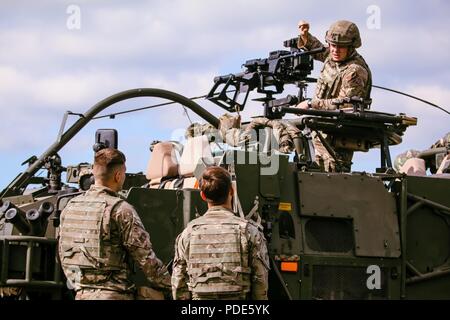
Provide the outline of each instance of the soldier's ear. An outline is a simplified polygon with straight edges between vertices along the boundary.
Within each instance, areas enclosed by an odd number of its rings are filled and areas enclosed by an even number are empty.
[[[203,201],[207,201],[207,200],[206,196],[202,190],[200,193],[200,194]]]
[[[121,179],[121,176],[122,174],[120,169],[117,169],[114,173],[114,180],[117,184]]]

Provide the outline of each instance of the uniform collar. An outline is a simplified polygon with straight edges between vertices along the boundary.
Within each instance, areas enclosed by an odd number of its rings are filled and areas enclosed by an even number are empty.
[[[234,217],[235,213],[227,208],[226,208],[222,206],[211,206],[213,207],[209,208],[205,214],[210,214],[219,211],[222,213],[225,211],[226,214],[233,215]]]
[[[91,186],[88,192],[97,193],[106,193],[112,196],[118,197],[118,195],[116,192],[109,188],[104,186],[95,185],[91,185]]]

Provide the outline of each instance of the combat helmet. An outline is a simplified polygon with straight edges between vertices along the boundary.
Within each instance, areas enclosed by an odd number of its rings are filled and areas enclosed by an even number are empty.
[[[332,24],[326,34],[325,38],[327,42],[332,44],[346,46],[350,46],[354,48],[359,48],[361,45],[361,39],[358,27],[353,23],[349,21],[344,20],[340,20]]]

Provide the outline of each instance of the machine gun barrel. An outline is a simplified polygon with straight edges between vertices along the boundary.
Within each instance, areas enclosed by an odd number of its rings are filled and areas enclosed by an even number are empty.
[[[290,95],[287,95],[285,98],[277,99],[269,101],[266,102],[265,106],[269,108],[273,108],[274,107],[276,108],[284,106],[289,106],[297,104],[299,101],[298,97]]]
[[[416,118],[409,117],[402,115],[398,116],[394,115],[377,114],[366,112],[346,112],[342,110],[323,110],[307,109],[303,109],[292,107],[281,107],[281,112],[286,113],[301,115],[306,115],[328,117],[334,117],[342,119],[351,120],[365,120],[374,122],[396,124],[414,125],[418,123]]]
[[[427,158],[433,156],[434,156],[437,154],[444,153],[444,154],[448,152],[448,149],[445,147],[442,147],[438,148],[434,148],[425,150],[419,153],[418,158]]]
[[[270,52],[268,58],[260,58],[248,60],[243,64],[245,71],[233,74],[218,76],[214,78],[214,84],[206,98],[210,101],[230,112],[241,111],[244,109],[249,93],[256,89],[258,93],[264,94],[267,96],[256,101],[273,101],[273,95],[280,94],[284,89],[284,84],[296,84],[302,91],[305,86],[299,84],[305,81],[309,81],[308,76],[313,68],[312,55],[325,51],[325,46],[308,51],[289,51],[281,50]],[[238,98],[241,93],[246,93],[245,98],[238,100]],[[230,96],[226,94],[234,90],[234,95]]]
[[[300,51],[294,52],[291,54],[282,56],[281,58],[284,59],[305,55],[314,55],[325,51],[326,49],[326,47],[322,47],[324,46],[307,51]]]
[[[215,77],[214,80],[215,84],[217,82],[224,82],[228,81],[231,78],[242,78],[246,73],[244,72],[240,72],[240,73],[224,75]]]

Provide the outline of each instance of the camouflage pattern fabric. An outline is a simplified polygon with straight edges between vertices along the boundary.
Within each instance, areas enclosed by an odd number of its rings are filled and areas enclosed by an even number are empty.
[[[415,158],[420,154],[420,151],[412,149],[399,154],[395,159],[394,162],[394,168],[398,173],[400,170],[400,169],[405,163],[408,159]]]
[[[183,300],[189,299],[202,300],[218,299],[235,300],[249,299],[260,300],[267,300],[269,261],[265,237],[254,223],[236,216],[232,211],[220,206],[210,207],[206,214],[190,222],[186,228],[176,239],[172,279],[172,290],[173,298]]]
[[[346,46],[350,46],[354,48],[359,48],[361,45],[361,40],[359,30],[357,26],[353,23],[349,21],[344,20],[340,20],[332,24],[326,34],[325,38],[328,43],[332,43],[338,45]]]
[[[219,131],[221,135],[223,141],[232,146],[238,146],[241,141],[241,137],[240,136],[241,132],[240,127],[241,129],[241,119],[240,115],[236,116],[233,116],[229,114],[223,114],[219,119],[220,123],[219,124]]]
[[[329,172],[337,172],[336,161],[332,156],[327,150],[317,135],[313,133],[313,138],[312,140],[315,152],[315,161],[320,167],[322,171]],[[351,165],[352,163],[353,151],[349,150],[339,149],[335,149],[335,153],[339,160],[342,161],[342,164],[344,167],[340,169],[345,172],[350,171]],[[322,133],[322,135],[327,142],[332,146],[332,138],[327,135]]]
[[[163,292],[159,290],[156,290],[152,288],[148,287],[138,287],[135,295],[135,299],[138,300],[165,300],[165,297]]]
[[[77,292],[76,299],[79,300],[164,300],[164,294],[160,291],[147,287],[139,287],[134,295],[130,294],[113,291],[98,289],[82,289]]]
[[[228,114],[224,114],[219,119],[219,132],[223,142],[235,147],[251,140],[252,138],[252,131],[261,128],[269,127],[273,129],[273,133],[278,144],[278,151],[285,153],[291,153],[294,149],[293,139],[301,135],[301,131],[296,127],[287,122],[280,120],[271,120],[267,118],[261,117],[253,119],[246,127],[244,131],[241,128],[240,116],[235,116]],[[187,131],[187,135],[191,136],[196,133],[201,134],[214,133],[215,129],[208,125],[192,124]]]
[[[134,300],[134,295],[132,294],[121,293],[116,291],[112,291],[99,289],[81,289],[81,290],[77,292],[76,299],[77,300]]]
[[[340,99],[345,98],[358,97],[368,99],[370,96],[372,81],[371,72],[365,60],[353,48],[349,52],[349,56],[345,61],[339,62],[332,61],[328,47],[324,52],[314,55],[314,58],[324,63],[321,73],[317,83],[315,95],[311,103],[313,108],[318,109],[334,110],[338,107],[334,103],[336,98]],[[298,39],[298,47],[310,50],[324,46],[317,38],[308,33],[308,38],[307,43],[304,43],[300,36]],[[339,108],[352,108],[353,104],[342,104]]]
[[[61,218],[59,246],[59,253],[64,273],[77,292],[77,299],[93,295],[92,290],[97,290],[94,297],[105,297],[112,292],[126,296],[134,294],[135,286],[130,279],[131,273],[133,269],[132,262],[138,265],[142,270],[153,287],[168,290],[170,286],[170,276],[163,264],[156,256],[152,248],[149,235],[146,231],[139,217],[133,207],[119,198],[118,194],[107,188],[93,185],[84,195],[76,197],[70,201],[62,213]],[[95,199],[101,199],[105,201],[106,205],[103,209],[104,214],[98,227],[100,234],[99,249],[102,254],[95,258],[95,251],[97,246],[91,244],[92,248],[88,247],[87,242],[96,243],[95,227],[88,226],[83,234],[86,238],[87,255],[85,251],[66,254],[72,241],[73,248],[80,248],[80,232],[73,220],[66,220],[67,215],[84,214],[83,221],[97,221],[92,203],[86,201],[84,209],[78,205],[85,199],[91,201]],[[87,257],[93,258],[99,262],[89,266],[81,257],[81,253]],[[118,264],[120,259],[111,259],[110,254],[120,257],[125,257],[122,265]],[[73,258],[79,256],[80,265],[74,265],[74,260],[67,260],[67,257]],[[71,228],[79,231],[70,233]]]
[[[195,137],[208,134],[216,135],[217,133],[217,129],[209,123],[204,124],[196,123],[192,123],[186,130],[185,134],[185,138],[187,139],[191,137]]]
[[[16,287],[1,287],[0,290],[0,298],[17,297],[19,297],[22,293],[22,288]]]
[[[269,127],[273,129],[273,133],[278,143],[278,151],[285,153],[289,153],[294,150],[294,146],[293,139],[301,136],[301,131],[296,127],[288,123],[281,120],[272,120],[262,117],[252,119],[251,123],[247,125],[247,126],[241,137],[241,140],[249,140],[251,137],[251,131],[260,128]]]
[[[370,98],[370,94],[372,83],[371,71],[362,57],[354,49],[350,47],[349,52],[349,56],[345,61],[339,62],[332,61],[328,47],[324,52],[314,55],[314,59],[324,62],[320,76],[318,80],[314,97],[311,102],[311,107],[317,109],[334,110],[338,108],[353,108],[353,104],[345,103],[336,106],[336,102],[344,98],[360,97],[366,99]],[[313,140],[316,157],[315,161],[326,171],[336,171],[336,166],[335,159],[330,155],[320,140],[316,136]],[[300,36],[298,39],[298,47],[310,50],[324,46],[317,38],[308,33],[306,44]],[[343,149],[335,151],[341,159],[347,163],[351,164],[351,160],[353,155],[353,151]]]

